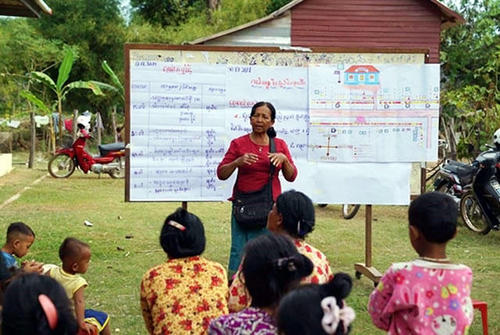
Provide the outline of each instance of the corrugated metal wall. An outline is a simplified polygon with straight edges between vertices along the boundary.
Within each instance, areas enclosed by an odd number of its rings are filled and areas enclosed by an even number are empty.
[[[429,50],[429,58],[426,62],[439,63],[440,28],[440,11],[428,1],[424,0],[307,0],[292,9],[291,41],[293,46],[367,48],[409,48],[414,49],[423,48]]]

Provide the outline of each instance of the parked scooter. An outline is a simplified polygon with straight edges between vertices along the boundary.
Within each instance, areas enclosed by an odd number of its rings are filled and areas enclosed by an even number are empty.
[[[113,178],[123,178],[125,174],[125,147],[124,143],[120,142],[102,145],[99,145],[100,155],[93,157],[85,151],[86,140],[91,137],[89,133],[90,129],[90,120],[83,116],[77,117],[78,137],[71,146],[58,149],[48,164],[48,172],[55,178],[66,178],[72,175],[77,166],[85,173],[89,171],[97,173],[107,173]]]
[[[475,170],[473,165],[452,160],[448,160],[441,165],[433,183],[434,191],[445,193],[451,195],[455,200],[457,204],[459,203],[468,186],[470,186],[472,182]]]
[[[460,209],[462,218],[466,226],[473,231],[483,234],[487,234],[492,229],[499,230],[500,226],[500,185],[499,181],[500,173],[500,128],[495,132],[494,139],[495,147],[488,146],[490,149],[480,154],[472,164],[475,170],[475,173],[472,185],[462,197],[460,204]]]

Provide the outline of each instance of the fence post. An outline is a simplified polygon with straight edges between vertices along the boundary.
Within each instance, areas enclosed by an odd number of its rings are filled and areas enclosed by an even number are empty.
[[[76,139],[77,135],[77,122],[78,112],[79,114],[78,109],[74,109],[73,112],[73,116],[72,131],[73,143]]]
[[[101,145],[101,139],[102,141],[101,134],[102,120],[100,112],[97,112],[96,118],[96,122],[97,126],[96,125],[97,131],[97,137],[98,145]]]
[[[36,141],[36,132],[35,119],[35,115],[33,111],[31,111],[30,114],[30,123],[31,137],[30,150],[28,164],[28,168],[32,169],[34,164],[35,149]]]
[[[114,138],[114,142],[118,142],[117,124],[116,123],[116,105],[113,106],[112,117],[112,123]]]

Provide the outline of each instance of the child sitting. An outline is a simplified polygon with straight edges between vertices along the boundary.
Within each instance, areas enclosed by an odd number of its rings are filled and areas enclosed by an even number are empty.
[[[70,307],[70,303],[63,288],[57,281],[49,277],[33,273],[27,274],[20,273],[19,276],[14,276],[12,281],[7,289],[4,297],[2,315],[2,335],[15,335],[19,334],[28,335],[75,335],[78,329],[74,315]]]
[[[35,239],[35,234],[30,227],[22,222],[15,222],[10,224],[7,230],[6,242],[1,249],[1,254],[4,261],[4,266],[9,272],[1,271],[1,280],[9,279],[8,278],[12,273],[20,268],[15,257],[21,258],[25,256],[28,252]],[[34,261],[24,261],[21,265],[21,269],[27,272],[42,272],[42,264]]]
[[[421,195],[411,203],[408,211],[409,221],[409,233],[412,246],[420,257],[414,261],[403,263],[394,263],[386,272],[376,288],[370,296],[368,307],[373,323],[379,328],[388,331],[388,334],[466,334],[472,321],[473,311],[470,293],[472,282],[472,272],[470,268],[464,265],[451,263],[446,254],[446,245],[448,241],[455,237],[457,229],[457,217],[458,213],[455,201],[447,195],[436,192],[432,192]]]
[[[221,316],[211,321],[209,331],[209,335],[277,335],[275,313],[282,297],[289,291],[298,286],[302,278],[307,276],[313,271],[313,265],[309,258],[299,253],[292,241],[285,235],[270,233],[258,237],[249,241],[245,247],[245,253],[242,263],[242,273],[245,279],[245,284],[252,299],[251,305],[239,312]]]
[[[51,265],[44,266],[45,273],[59,282],[65,290],[68,297],[73,303],[74,310],[77,322],[81,332],[91,334],[95,332],[95,326],[100,334],[110,335],[109,320],[109,316],[105,313],[85,308],[84,290],[88,286],[87,282],[80,274],[86,273],[91,256],[91,251],[89,245],[81,241],[74,238],[68,237],[63,242],[59,250],[59,256],[62,262],[62,267]]]
[[[334,334],[339,335],[348,334],[350,330],[350,324],[354,320],[355,316],[354,310],[346,305],[344,300],[349,294],[352,288],[352,280],[349,275],[342,273],[336,273],[332,280],[325,284],[320,285],[314,284],[305,285],[301,286],[287,294],[281,301],[279,306],[277,315],[279,334],[286,335],[311,335]]]

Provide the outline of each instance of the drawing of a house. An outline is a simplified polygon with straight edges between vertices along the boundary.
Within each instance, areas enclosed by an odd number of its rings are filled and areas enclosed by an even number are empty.
[[[344,73],[344,85],[380,85],[379,78],[379,72],[374,66],[370,65],[351,65]]]

